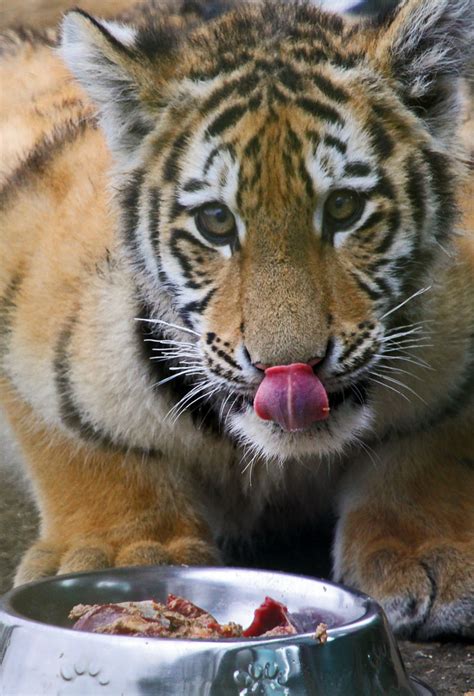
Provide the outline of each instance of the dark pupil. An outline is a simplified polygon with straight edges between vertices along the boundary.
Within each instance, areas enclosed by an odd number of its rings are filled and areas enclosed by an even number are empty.
[[[337,196],[336,196],[333,202],[334,209],[339,213],[342,212],[350,206],[351,201],[347,196],[339,195]]]
[[[214,216],[216,222],[222,224],[226,222],[228,217],[227,212],[224,208],[216,208],[207,212],[209,215]]]

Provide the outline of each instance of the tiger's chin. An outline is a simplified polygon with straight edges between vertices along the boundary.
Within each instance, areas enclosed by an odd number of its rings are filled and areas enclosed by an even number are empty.
[[[233,436],[253,454],[258,453],[262,458],[282,462],[294,459],[315,457],[340,454],[352,444],[356,444],[363,433],[370,429],[374,419],[373,409],[367,404],[360,404],[351,399],[338,404],[331,410],[331,414],[327,420],[315,423],[305,430],[293,432],[286,432],[276,423],[265,421],[258,417],[250,403],[244,409],[228,418],[228,426]]]

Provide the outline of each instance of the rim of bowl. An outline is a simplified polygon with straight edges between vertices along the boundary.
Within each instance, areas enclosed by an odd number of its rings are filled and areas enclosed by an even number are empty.
[[[178,641],[180,645],[213,646],[261,645],[268,642],[278,642],[287,644],[308,640],[318,645],[314,638],[314,631],[283,636],[274,636],[263,639],[259,637],[215,639],[177,638],[103,634],[86,631],[74,631],[72,627],[58,625],[27,617],[14,609],[13,602],[15,598],[34,587],[90,576],[94,577],[113,573],[124,574],[146,570],[170,569],[184,571],[227,571],[231,572],[240,571],[257,575],[263,573],[310,581],[322,585],[327,585],[360,601],[360,607],[363,612],[360,617],[352,621],[327,629],[328,642],[363,629],[383,613],[380,605],[368,595],[335,582],[310,576],[256,568],[205,566],[189,566],[172,565],[168,566],[128,566],[52,576],[15,587],[0,597],[0,624],[2,612],[9,616],[19,619],[25,625],[32,624],[45,630],[60,633],[74,634],[77,639],[91,638],[108,641],[114,639],[140,641]]]

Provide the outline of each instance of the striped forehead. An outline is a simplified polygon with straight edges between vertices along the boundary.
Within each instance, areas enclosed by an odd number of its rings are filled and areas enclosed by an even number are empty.
[[[218,78],[194,82],[188,79],[186,87],[192,92],[203,118],[194,131],[181,161],[178,199],[181,205],[191,208],[213,200],[222,201],[235,210],[238,195],[240,159],[246,157],[246,146],[260,134],[262,139],[266,139],[266,123],[270,112],[278,114],[280,137],[291,131],[296,132],[301,143],[299,157],[311,180],[314,191],[317,196],[336,186],[343,186],[360,190],[369,189],[376,184],[379,154],[372,146],[371,134],[362,116],[354,110],[353,91],[346,87],[352,71],[326,63],[308,70],[308,66],[297,66],[289,61],[280,61],[280,69],[272,75],[260,73],[257,61],[251,61],[226,77],[224,82]],[[253,159],[260,158],[260,165],[265,168],[265,153],[272,149],[266,147]],[[251,95],[236,94],[235,89],[242,90],[242,84],[251,86]],[[250,102],[258,96],[258,108],[250,110]],[[271,96],[279,91],[276,102]]]
[[[295,114],[294,124],[288,121],[290,128],[294,127],[301,134],[302,152],[306,169],[311,179],[316,195],[321,195],[335,187],[353,188],[362,191],[370,189],[378,182],[378,158],[370,146],[370,138],[366,130],[351,117],[346,114],[343,126],[315,122],[311,130],[298,128],[298,114]],[[240,158],[245,147],[235,147],[216,138],[206,139],[204,132],[194,138],[184,157],[178,197],[182,206],[193,208],[213,200],[225,202],[229,207],[235,210],[239,183]],[[246,137],[249,142],[253,139],[246,130]],[[263,168],[266,161],[262,161]]]
[[[312,180],[316,194],[322,194],[334,186],[356,189],[362,191],[372,188],[377,182],[378,157],[371,147],[370,136],[364,126],[355,119],[352,114],[346,113],[342,124],[328,127],[323,126],[312,132],[312,146],[308,150],[305,162],[306,168]]]
[[[238,184],[239,164],[232,146],[217,138],[207,138],[205,125],[195,136],[189,146],[182,162],[182,174],[179,186],[178,199],[181,205],[191,208],[198,206],[210,201],[218,200],[224,202],[230,207],[235,207]]]

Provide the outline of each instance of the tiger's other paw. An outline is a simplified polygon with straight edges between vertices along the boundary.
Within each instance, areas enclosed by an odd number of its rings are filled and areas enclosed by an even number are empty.
[[[380,549],[353,564],[353,568],[358,567],[358,573],[347,572],[339,579],[369,594],[381,604],[397,637],[405,639],[428,640],[445,636],[458,636],[469,639],[474,639],[474,555],[468,545],[441,543],[411,554],[401,550]]]
[[[77,541],[68,547],[62,547],[44,540],[38,540],[25,554],[18,568],[14,582],[15,586],[57,574],[59,575],[87,571],[101,570],[106,568],[128,566],[165,565],[213,565],[219,563],[219,553],[213,545],[196,537],[175,537],[164,543],[151,539],[139,540],[116,547],[100,539]]]

